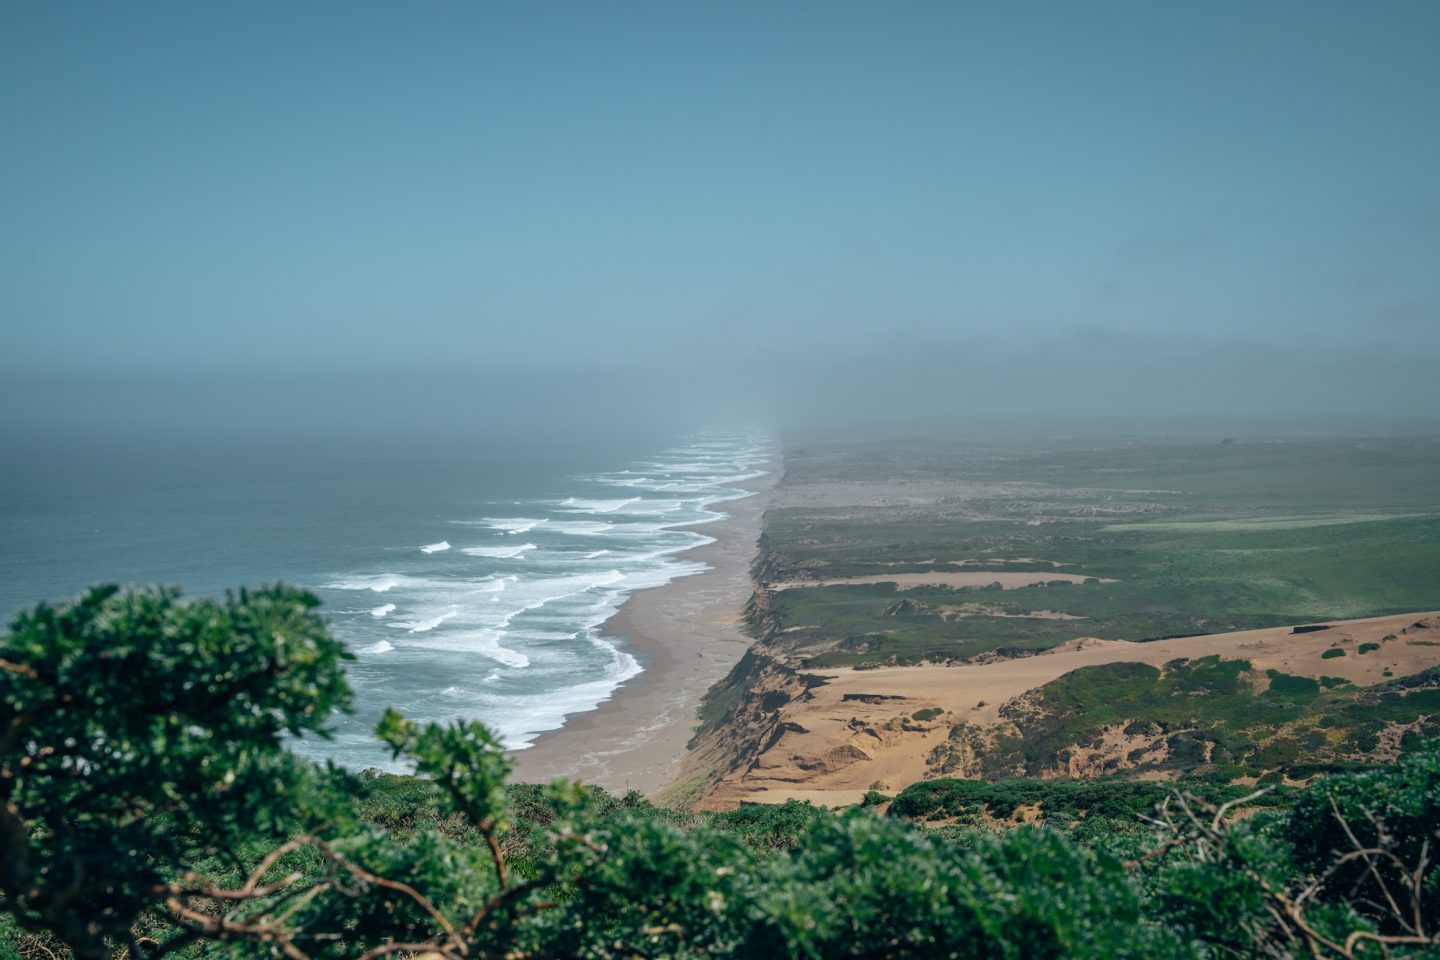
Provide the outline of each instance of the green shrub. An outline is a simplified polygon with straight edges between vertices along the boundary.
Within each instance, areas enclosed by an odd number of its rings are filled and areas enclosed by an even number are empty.
[[[1386,895],[1414,884],[1416,918],[1440,915],[1432,846],[1440,812],[1440,758],[1432,744],[1392,768],[1335,775],[1300,793],[1292,812],[1269,810],[1235,824],[1205,803],[1271,803],[1288,792],[1248,798],[1217,775],[1187,782],[1179,799],[1165,783],[1119,780],[932,781],[903,790],[885,818],[864,807],[837,815],[798,802],[703,815],[659,809],[635,792],[619,797],[561,780],[544,787],[506,784],[511,762],[494,736],[479,724],[419,725],[387,712],[376,734],[415,767],[417,776],[348,775],[303,761],[285,750],[285,735],[323,732],[325,716],[349,702],[340,649],[302,591],[279,587],[184,603],[174,591],[95,591],[68,605],[21,615],[0,650],[0,957],[61,956],[63,941],[77,960],[291,957],[324,960],[385,955],[576,957],[1176,958],[1324,955],[1312,937],[1403,929]],[[934,815],[1010,817],[1022,806],[1038,806],[1050,826],[996,831],[926,830],[904,821]],[[1195,662],[1196,690],[1220,690],[1239,673],[1222,663]],[[1377,711],[1413,699],[1429,710],[1427,679],[1385,692]],[[1302,742],[1289,731],[1264,749],[1286,759]],[[1397,939],[1388,955],[1419,958],[1428,946]],[[1301,931],[1280,908],[1303,900],[1308,927]],[[1090,677],[1111,695],[1126,669]],[[1136,822],[1158,808],[1171,835]],[[1357,847],[1393,858],[1375,866],[1353,856]]]
[[[1320,685],[1316,679],[1283,674],[1273,669],[1267,672],[1270,679],[1269,693],[1272,695],[1299,699],[1308,698],[1319,693]]]

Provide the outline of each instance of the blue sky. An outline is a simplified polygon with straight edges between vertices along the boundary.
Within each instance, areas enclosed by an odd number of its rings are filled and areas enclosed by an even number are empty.
[[[0,29],[0,315],[0,372],[535,370],[556,362],[576,371],[706,356],[718,364],[818,362],[848,368],[887,351],[982,351],[997,364],[1057,342],[1129,357],[1251,347],[1283,355],[1440,357],[1440,3],[438,3],[54,4],[11,1]]]

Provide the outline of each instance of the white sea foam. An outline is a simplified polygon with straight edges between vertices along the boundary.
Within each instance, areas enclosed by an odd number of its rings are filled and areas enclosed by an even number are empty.
[[[640,501],[639,497],[606,500],[602,499],[586,499],[570,497],[558,504],[565,512],[578,513],[604,514],[613,513]]]
[[[428,554],[447,551],[451,549],[451,544],[447,541],[441,541],[439,542],[426,545],[419,548],[421,552]]]
[[[637,498],[615,512],[630,516],[663,516],[681,511],[687,508],[687,501],[678,499],[648,500]]]
[[[646,476],[624,476],[602,475],[594,478],[598,482],[621,486],[640,486],[642,487],[657,482]]]
[[[458,616],[459,612],[458,607],[453,607],[438,615],[408,625],[410,633],[425,633],[435,629],[443,623]]]
[[[512,668],[521,669],[528,667],[530,659],[524,654],[501,645],[500,641],[504,635],[504,631],[492,629],[467,631],[448,631],[425,638],[409,645],[414,648],[440,652],[463,654],[477,654],[497,661]]]
[[[560,727],[568,714],[590,709],[609,699],[620,684],[640,673],[642,668],[633,656],[598,638],[593,638],[600,649],[610,655],[611,661],[601,677],[592,681],[571,686],[547,695],[507,698],[506,720],[500,726],[500,735],[509,749],[518,750],[528,748],[538,733]]]
[[[604,534],[615,528],[615,524],[602,521],[554,521],[546,528],[559,533],[584,536],[596,536]]]
[[[692,535],[694,539],[685,543],[661,548],[638,554],[633,554],[630,558],[638,562],[648,562],[677,553],[683,552],[715,542],[715,538],[698,535]]]
[[[494,501],[481,518],[454,521],[456,530],[471,529],[474,539],[426,545],[426,553],[444,550],[477,558],[472,576],[455,576],[456,570],[420,575],[440,561],[409,556],[387,573],[341,577],[330,588],[388,593],[395,603],[369,608],[354,602],[337,625],[367,663],[351,679],[363,701],[378,703],[400,698],[411,715],[426,720],[476,718],[488,723],[511,749],[522,748],[539,732],[561,726],[567,715],[591,709],[641,669],[636,659],[614,645],[601,628],[632,592],[706,570],[705,563],[674,556],[712,539],[686,528],[724,517],[714,504],[751,494],[726,485],[756,476],[769,452],[742,435],[713,435],[680,445],[619,471],[577,477],[572,498]],[[317,752],[355,766],[396,766],[374,752],[372,739],[343,727],[337,731],[336,750],[317,748]]]
[[[537,545],[533,543],[528,543],[515,547],[478,547],[462,548],[461,552],[470,556],[501,559],[513,559],[521,556],[528,551],[536,549]]]
[[[525,518],[486,518],[483,522],[493,529],[512,535],[526,533],[549,522],[545,519]]]
[[[370,590],[377,593],[385,593],[396,587],[412,588],[430,586],[434,581],[397,574],[381,574],[377,575],[359,576],[336,581],[325,585],[332,589],[349,590]]]

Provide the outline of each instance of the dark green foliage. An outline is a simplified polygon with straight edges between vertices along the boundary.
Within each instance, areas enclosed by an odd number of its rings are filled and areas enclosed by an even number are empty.
[[[1303,793],[1295,803],[1287,832],[1299,867],[1308,874],[1319,875],[1335,864],[1338,857],[1357,849],[1379,846],[1382,835],[1391,839],[1400,862],[1414,865],[1426,851],[1432,860],[1440,849],[1440,752],[1433,743],[1429,749],[1402,760],[1398,769],[1381,769],[1332,778]],[[1365,898],[1382,903],[1386,894],[1381,882],[1393,891],[1406,891],[1407,883],[1397,872],[1397,863],[1385,857],[1374,865],[1379,878],[1364,861],[1354,860],[1339,866],[1326,882],[1329,889],[1362,892]],[[1421,910],[1428,916],[1440,916],[1440,883],[1432,875],[1431,882],[1422,886]]]
[[[753,908],[757,915],[739,955],[755,957],[1054,957],[1188,957],[1194,952],[1165,928],[1142,922],[1142,906],[1118,862],[1077,848],[1053,831],[1021,829],[996,837],[971,837],[962,847],[942,842],[897,823],[854,814],[824,819],[796,855],[768,862],[761,873]]]
[[[1420,914],[1437,914],[1435,871],[1424,859],[1440,839],[1440,760],[1432,747],[1393,767],[1320,781],[1296,798],[1282,790],[1244,803],[1277,805],[1230,828],[1226,815],[1170,818],[1170,839],[1136,819],[1174,801],[1169,785],[1130,781],[941,781],[907,788],[882,818],[869,809],[887,799],[872,792],[865,807],[837,815],[798,802],[705,815],[660,809],[635,793],[620,797],[573,784],[506,785],[510,765],[499,743],[479,724],[417,725],[389,713],[376,732],[423,776],[343,775],[302,762],[282,749],[282,734],[320,730],[324,712],[347,704],[338,648],[303,592],[278,588],[183,604],[174,593],[98,591],[67,607],[23,616],[0,648],[4,701],[5,872],[0,889],[0,958],[73,955],[82,958],[354,958],[392,944],[405,955],[541,957],[1209,958],[1294,955],[1301,943],[1274,910],[1318,875],[1304,914],[1322,945],[1353,931],[1405,931],[1383,901],[1404,882],[1398,867],[1376,876],[1341,858],[1360,844],[1381,848],[1420,870]],[[1224,698],[1248,690],[1243,668],[1214,659],[1101,674],[1089,689],[1117,697],[1121,680]],[[1219,774],[1187,783],[1190,809],[1238,798]],[[1376,708],[1395,712],[1417,697],[1431,710],[1429,677],[1386,691]],[[937,815],[988,819],[985,830],[926,830],[905,821]],[[995,832],[989,825],[1026,807],[1038,809],[1046,825]],[[1390,957],[1420,957],[1413,945],[1395,943]],[[226,697],[188,696],[198,686]]]
[[[896,796],[888,815],[918,821],[985,814],[1000,821],[1012,817],[1020,806],[1034,805],[1047,820],[1061,815],[1071,821],[1090,817],[1134,823],[1139,816],[1149,815],[1160,802],[1178,787],[1172,783],[1105,778],[1090,780],[1009,778],[996,781],[946,779],[914,783]],[[1247,793],[1246,789],[1194,778],[1179,785],[1212,802],[1222,802]],[[1284,793],[1269,797],[1270,804],[1283,799]]]
[[[175,589],[121,592],[115,587],[95,588],[71,604],[38,607],[17,617],[0,651],[0,888],[8,892],[6,907],[26,928],[52,930],[83,957],[106,955],[106,938],[124,938],[156,886],[193,858],[234,848],[248,838],[285,835],[335,815],[326,772],[298,760],[282,747],[282,735],[321,734],[332,711],[348,707],[351,692],[338,666],[349,656],[315,613],[316,598],[292,587],[279,586],[184,603]]]
[[[912,716],[912,719],[919,722],[926,722],[940,716],[944,713],[943,709],[937,708],[925,708],[915,712]]]
[[[1373,642],[1367,642],[1359,644],[1358,654],[1363,655],[1374,651],[1380,649],[1381,644]]]
[[[1267,672],[1271,682],[1268,692],[1271,696],[1307,700],[1317,694],[1321,688],[1319,682],[1312,678],[1289,675],[1281,673],[1276,670],[1272,669]]]
[[[1440,951],[1440,934],[1433,929],[1440,914],[1440,879],[1431,854],[1440,838],[1440,744],[1393,766],[1327,778],[1299,794],[1291,811],[1262,814],[1229,825],[1222,812],[1200,808],[1200,816],[1169,816],[1171,840],[1179,853],[1157,860],[1150,881],[1154,908],[1175,926],[1210,944],[1216,956],[1245,957],[1262,954],[1255,945],[1268,943],[1276,956],[1433,957]],[[1383,948],[1374,937],[1394,938]]]
[[[1321,656],[1322,659],[1332,659],[1346,656],[1346,650],[1339,648],[1331,648],[1324,651]]]

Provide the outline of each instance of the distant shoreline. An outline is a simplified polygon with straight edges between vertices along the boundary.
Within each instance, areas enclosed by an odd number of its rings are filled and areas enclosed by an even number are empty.
[[[749,572],[761,530],[761,520],[782,467],[777,456],[756,468],[766,470],[766,475],[729,486],[753,492],[751,496],[715,504],[712,508],[727,515],[724,520],[694,528],[716,540],[677,555],[687,560],[704,562],[712,569],[633,593],[601,629],[607,638],[618,642],[640,656],[646,668],[595,708],[566,716],[563,727],[540,734],[531,747],[513,752],[518,782],[544,782],[557,777],[573,778],[618,793],[634,789],[650,796],[666,786],[676,775],[697,721],[695,712],[706,690],[726,675],[752,643],[739,629],[739,618],[752,589]]]

